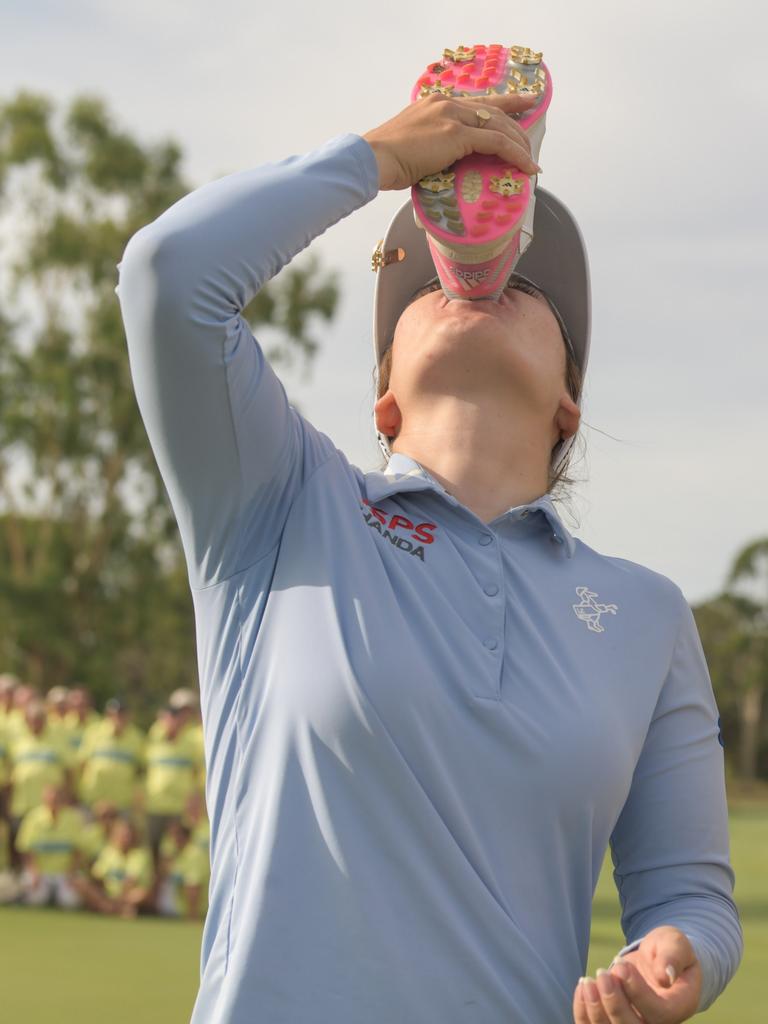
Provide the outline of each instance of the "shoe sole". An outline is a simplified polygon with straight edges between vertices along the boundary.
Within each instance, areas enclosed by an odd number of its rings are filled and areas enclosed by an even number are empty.
[[[534,187],[529,176],[498,157],[473,153],[440,172],[427,176],[411,189],[416,224],[424,229],[443,290],[449,297],[467,299],[498,298],[512,270],[532,239]],[[532,92],[540,97],[532,109],[512,115],[529,138],[532,156],[537,162],[546,124],[546,112],[552,97],[551,77],[539,54],[525,48],[494,45],[444,51],[443,61],[431,63],[417,81],[411,93],[412,103],[436,91],[449,96],[472,96],[481,99],[485,96]]]

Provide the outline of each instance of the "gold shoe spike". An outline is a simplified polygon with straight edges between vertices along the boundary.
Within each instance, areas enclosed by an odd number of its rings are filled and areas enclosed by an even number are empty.
[[[527,85],[527,78],[523,73],[516,69],[511,69],[509,73],[509,79],[507,83],[507,91],[510,93],[517,93],[520,87]]]
[[[511,46],[509,49],[510,57],[517,63],[527,65],[533,65],[541,63],[543,52],[535,52],[529,48],[520,46]]]
[[[465,63],[474,61],[476,53],[474,47],[470,48],[459,46],[455,51],[447,48],[443,50],[443,60],[449,61],[455,63]]]
[[[434,192],[440,192],[452,188],[455,177],[455,172],[447,172],[443,171],[427,176],[419,181],[419,186],[423,189]]]
[[[523,181],[513,179],[511,170],[507,170],[503,177],[490,177],[490,191],[503,196],[511,196],[520,194],[523,190]]]
[[[454,95],[454,85],[443,85],[440,83],[436,83],[432,85],[425,84],[420,87],[419,99],[434,93],[450,96]]]

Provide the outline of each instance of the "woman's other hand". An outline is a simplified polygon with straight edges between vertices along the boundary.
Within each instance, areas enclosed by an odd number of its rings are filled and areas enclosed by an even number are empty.
[[[610,970],[599,975],[597,981],[586,979],[577,984],[574,995],[573,1012],[575,1024],[679,1024],[696,1014],[702,983],[701,968],[689,940],[679,928],[662,926],[651,931],[642,941],[637,949],[624,955]],[[665,969],[669,964],[673,969],[673,982]]]
[[[524,95],[461,97],[453,98],[438,94],[432,94],[407,106],[393,118],[363,135],[374,151],[379,166],[380,190],[395,190],[410,187],[427,175],[440,171],[473,152],[495,155],[527,174],[534,174],[540,169],[531,156],[530,143],[525,132],[509,114],[530,110],[536,97]],[[476,113],[478,108],[486,109],[493,115],[484,127],[478,127]]]

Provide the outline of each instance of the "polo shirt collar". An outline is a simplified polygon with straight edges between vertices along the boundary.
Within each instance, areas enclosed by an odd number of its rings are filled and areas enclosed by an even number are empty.
[[[452,505],[459,505],[458,500],[446,492],[443,486],[429,474],[427,470],[410,457],[402,453],[397,452],[392,454],[383,472],[374,472],[366,475],[367,493],[368,499],[374,502],[398,493],[429,489],[437,492]],[[552,532],[553,537],[563,546],[569,558],[573,557],[576,545],[574,539],[562,522],[554,506],[551,494],[549,492],[524,505],[514,506],[498,517],[511,516],[518,518],[524,510],[540,511],[544,516]]]

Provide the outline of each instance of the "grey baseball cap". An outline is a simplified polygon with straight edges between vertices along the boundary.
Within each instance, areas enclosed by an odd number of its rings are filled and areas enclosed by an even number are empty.
[[[515,266],[514,273],[521,274],[542,289],[554,304],[564,323],[583,377],[586,371],[590,341],[591,317],[591,294],[589,268],[585,243],[577,222],[563,202],[545,189],[536,186],[531,238]],[[426,239],[426,232],[415,224],[410,197],[395,215],[374,254],[373,265],[377,273],[374,299],[373,334],[375,365],[377,369],[383,352],[391,345],[398,319],[414,293],[435,277],[436,270]],[[560,442],[553,452],[552,469],[557,469],[575,439],[570,438]],[[388,440],[378,433],[380,446],[389,455]]]

